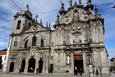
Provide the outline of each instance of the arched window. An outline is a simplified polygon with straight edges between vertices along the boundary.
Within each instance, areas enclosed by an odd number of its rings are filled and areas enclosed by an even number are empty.
[[[24,48],[27,48],[28,46],[28,40],[26,40],[24,46]]]
[[[41,39],[41,47],[44,47],[44,41],[45,40]]]
[[[20,19],[17,23],[17,29],[20,29],[21,24],[21,20]]]
[[[31,27],[31,23],[29,23],[28,25],[29,29]]]
[[[35,57],[34,59],[33,57],[29,59],[28,64],[28,72],[34,73],[35,69],[35,66],[36,62]]]
[[[22,60],[21,69],[18,71],[23,72],[24,72],[25,66],[25,62],[26,64],[25,58]]]
[[[14,41],[14,46],[16,47],[18,42],[16,41]]]
[[[37,37],[35,35],[32,39],[32,46],[36,46]]]

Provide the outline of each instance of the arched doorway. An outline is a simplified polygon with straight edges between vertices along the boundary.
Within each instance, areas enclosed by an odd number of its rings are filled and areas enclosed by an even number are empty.
[[[75,55],[74,56],[74,74],[77,75],[77,73],[81,73],[80,74],[84,72],[83,63],[83,58],[82,54],[77,54]]]
[[[0,69],[2,69],[2,56],[0,56]]]
[[[33,57],[29,59],[28,66],[28,72],[34,73],[36,60],[35,61],[35,57],[34,59]]]
[[[42,58],[40,58],[39,63],[39,73],[42,73],[43,66],[43,62]]]
[[[13,72],[14,70],[14,62],[12,62],[11,61],[10,66],[9,72]]]
[[[26,62],[24,58],[22,61],[20,72],[24,72],[25,66],[25,62]]]

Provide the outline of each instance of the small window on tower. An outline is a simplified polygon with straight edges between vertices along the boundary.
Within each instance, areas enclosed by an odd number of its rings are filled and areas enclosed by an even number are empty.
[[[44,47],[44,41],[45,40],[41,39],[41,47]]]
[[[31,23],[29,23],[28,27],[29,25],[29,29],[31,27]]]
[[[36,46],[37,37],[35,35],[32,39],[32,46]]]
[[[28,40],[26,40],[25,43],[24,48],[27,48],[28,46]]]
[[[14,41],[14,45],[16,48],[17,44],[17,41]]]
[[[20,29],[21,24],[21,20],[20,19],[17,23],[17,29]]]

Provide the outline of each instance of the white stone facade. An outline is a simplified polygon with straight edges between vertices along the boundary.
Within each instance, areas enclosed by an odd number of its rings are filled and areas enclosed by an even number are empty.
[[[54,24],[55,30],[51,30],[49,27],[45,27],[40,23],[33,19],[32,16],[31,12],[29,10],[25,10],[20,12],[15,15],[15,21],[13,31],[10,37],[10,43],[8,51],[9,53],[6,72],[12,72],[17,73],[21,72],[28,73],[30,72],[37,73],[37,71],[40,73],[50,73],[48,72],[55,73],[69,73],[74,74],[77,68],[78,70],[82,70],[84,74],[88,75],[88,69],[89,61],[91,65],[92,63],[93,69],[93,73],[96,74],[97,69],[99,73],[105,74],[105,73],[109,74],[109,67],[107,55],[107,51],[104,45],[104,31],[103,18],[97,13],[97,9],[95,15],[92,11],[93,5],[91,4],[87,4],[87,6],[84,6],[80,4],[75,4],[71,6],[66,10],[64,8],[63,2],[62,4],[60,14],[61,15],[57,17],[57,20],[55,26]],[[29,64],[30,59],[32,59],[33,65]],[[42,72],[40,72],[40,69],[42,69]],[[24,64],[23,67],[22,69],[22,64]],[[22,63],[23,59],[25,61]],[[41,63],[40,59],[42,59]],[[17,22],[20,21],[22,22]]]

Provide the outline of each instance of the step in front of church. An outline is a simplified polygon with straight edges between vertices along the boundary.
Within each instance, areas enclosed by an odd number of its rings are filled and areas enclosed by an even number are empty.
[[[83,74],[82,76],[79,74],[76,75],[64,73],[59,73],[45,74],[36,74],[30,73],[26,74],[22,73],[2,73],[1,71],[0,76],[1,77],[10,77],[8,76],[13,77],[88,77],[88,75]],[[115,75],[114,74],[110,74],[109,76],[108,75],[104,75],[102,76],[98,75],[96,76],[96,75],[92,77],[94,77],[115,77]]]

